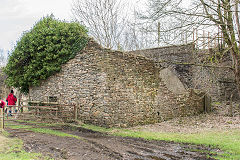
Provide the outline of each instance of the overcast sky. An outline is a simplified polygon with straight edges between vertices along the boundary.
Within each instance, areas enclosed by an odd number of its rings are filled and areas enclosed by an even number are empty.
[[[71,10],[72,0],[0,0],[0,49],[4,49],[5,51],[13,49],[14,45],[15,45],[17,40],[20,38],[22,33],[26,31],[30,30],[37,21],[44,16],[52,14],[57,18],[70,21],[72,18]],[[140,3],[139,1],[143,2],[145,0],[130,0],[131,3],[137,2]]]
[[[0,49],[8,50],[12,49],[16,42],[21,36],[22,32],[29,30],[41,17],[52,14],[53,13],[55,17],[60,19],[71,20],[72,16],[71,15],[71,6],[72,0],[0,0]]]

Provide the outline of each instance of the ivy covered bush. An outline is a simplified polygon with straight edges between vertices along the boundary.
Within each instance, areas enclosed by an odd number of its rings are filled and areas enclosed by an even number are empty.
[[[41,80],[44,80],[55,73],[61,71],[61,65],[67,62],[72,58],[84,48],[88,41],[87,31],[84,26],[80,25],[79,23],[73,22],[69,23],[55,19],[53,16],[48,16],[43,18],[33,26],[33,28],[29,31],[24,33],[16,45],[10,56],[7,64],[4,71],[7,75],[6,83],[10,86],[20,89],[21,92],[28,93],[29,86],[35,86],[39,85]]]

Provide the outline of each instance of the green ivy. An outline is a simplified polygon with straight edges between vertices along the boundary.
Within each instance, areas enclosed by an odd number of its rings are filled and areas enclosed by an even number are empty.
[[[40,21],[36,23],[30,31],[24,33],[20,39],[17,43],[9,58],[8,63],[3,71],[8,75],[6,81],[7,85],[19,88],[22,93],[28,93],[30,86],[35,86],[39,85],[41,80],[45,80],[50,76],[61,70],[61,65],[67,62],[83,49],[86,45],[88,41],[87,31],[84,26],[80,25],[79,23],[73,22],[69,23],[55,19],[53,16],[46,16],[48,17],[43,17]]]

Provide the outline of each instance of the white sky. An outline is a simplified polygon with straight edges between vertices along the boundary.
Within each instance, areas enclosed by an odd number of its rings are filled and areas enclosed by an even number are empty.
[[[72,18],[71,10],[72,0],[0,0],[0,49],[4,49],[5,52],[9,50],[13,49],[16,42],[21,36],[23,32],[31,29],[38,20],[43,17],[52,14],[57,18],[64,20],[71,20]],[[132,3],[137,2],[138,4],[145,0],[125,0]]]
[[[12,49],[16,43],[16,42],[21,36],[24,31],[30,30],[33,25],[43,17],[52,14],[57,18],[64,20],[72,20],[71,8],[72,0],[0,0],[0,49],[4,49],[5,52]],[[130,7],[144,6],[146,0],[121,0],[121,1],[130,3]],[[190,0],[185,0],[186,2],[190,2]]]
[[[0,0],[0,49],[8,50],[13,49],[14,45],[15,45],[17,40],[21,37],[21,34],[25,31],[29,30],[38,20],[44,16],[49,15],[53,13],[55,17],[60,19],[63,20],[71,20],[71,8],[72,0]]]

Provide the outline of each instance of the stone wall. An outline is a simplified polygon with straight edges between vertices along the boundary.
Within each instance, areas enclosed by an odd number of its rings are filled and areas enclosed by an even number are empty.
[[[132,51],[128,53],[133,53],[139,55],[141,55],[149,59],[151,59],[158,62],[160,61],[173,62],[190,62],[192,61],[193,45],[194,44],[189,44],[185,45],[180,45],[163,47],[147,49],[143,50]],[[170,64],[168,63],[165,64],[168,65],[163,67],[166,67]]]
[[[209,50],[205,50],[200,51],[196,51],[194,54],[194,63],[200,64],[204,64],[201,66],[194,66],[193,69],[193,78],[192,80],[193,88],[198,89],[200,89],[212,96],[213,101],[228,101],[231,99],[231,95],[233,101],[239,101],[240,99],[240,98],[237,92],[237,87],[235,82],[235,78],[232,70],[228,68],[223,68],[227,66],[231,68],[232,64],[230,54],[226,55],[217,63],[210,63],[209,58],[214,51],[209,52]],[[215,66],[224,66],[219,68],[217,67],[207,67],[208,65]]]
[[[203,99],[203,95],[193,92],[186,92],[182,94],[176,94],[168,89],[158,74],[164,67],[156,63],[155,61],[140,55],[104,49],[93,41],[90,41],[87,47],[73,59],[62,66],[62,70],[41,83],[40,87],[34,87],[30,88],[29,97],[31,101],[46,101],[49,96],[57,97],[59,104],[69,104],[73,103],[79,106],[78,111],[78,118],[86,123],[94,124],[107,127],[125,127],[158,122],[175,117],[202,113],[204,108]]]
[[[220,64],[212,64],[208,62],[208,59],[211,54],[214,54],[215,51],[211,50],[195,50],[192,43],[187,45],[171,46],[165,47],[134,51],[129,52],[129,53],[143,56],[154,61],[155,62],[161,64],[162,67],[167,68],[177,76],[180,80],[185,88],[186,90],[191,88],[196,89],[200,89],[205,92],[211,96],[213,101],[227,101],[231,99],[231,95],[233,101],[238,101],[240,98],[238,94],[236,89],[236,85],[233,73],[230,69],[222,68],[204,67],[204,63],[206,66],[210,65],[227,66],[231,66],[231,56],[224,56],[224,59],[221,60]],[[174,88],[181,88],[182,84],[176,83],[177,86]],[[193,65],[191,64],[201,64],[199,65]]]
[[[141,55],[156,62],[161,64],[162,67],[171,69],[174,74],[176,74],[185,87],[186,88],[192,88],[192,66],[190,65],[185,65],[193,62],[193,56],[194,46],[191,42],[190,44],[184,45],[179,45],[163,47],[147,49],[143,50],[132,51],[128,53],[130,53],[138,55]]]

